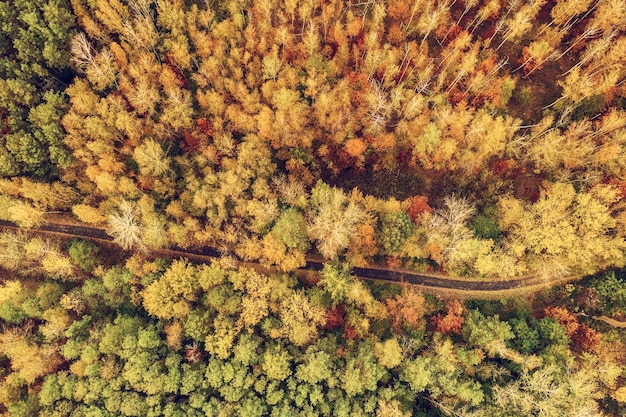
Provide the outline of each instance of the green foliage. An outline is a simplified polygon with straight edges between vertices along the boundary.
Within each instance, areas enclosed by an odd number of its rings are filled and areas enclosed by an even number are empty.
[[[75,239],[71,241],[68,253],[72,259],[79,267],[87,272],[91,272],[93,269],[99,262],[97,258],[98,248],[96,244],[92,242],[80,239]]]
[[[601,299],[602,305],[602,310],[613,314],[626,313],[626,283],[625,274],[622,270],[618,272],[610,271],[594,279],[590,282],[590,286],[596,290]]]
[[[480,239],[491,239],[495,240],[501,238],[502,231],[499,225],[496,217],[497,209],[495,206],[489,206],[480,213],[476,215],[468,225],[468,228],[473,231],[476,237]]]
[[[398,213],[388,213],[382,216],[379,236],[378,240],[384,251],[384,253],[391,254],[397,253],[413,231],[414,225],[409,216],[404,212],[400,212]]]
[[[526,105],[529,103],[532,96],[532,90],[530,86],[523,86],[516,89],[515,92],[514,98],[518,105]]]
[[[324,264],[323,270],[321,272],[321,278],[318,283],[330,297],[333,307],[345,300],[347,293],[354,278],[351,274],[350,266],[347,264]]]
[[[539,333],[540,341],[540,346],[543,348],[553,345],[567,346],[569,342],[569,339],[565,330],[556,320],[550,317],[540,319],[537,323],[537,329]]]
[[[61,91],[70,73],[66,70],[69,65],[69,41],[73,34],[75,20],[67,0],[60,0],[52,3],[41,0],[0,1],[0,20],[3,24],[0,28],[0,118],[7,131],[0,140],[0,176],[11,176],[19,174],[49,175],[55,172],[55,165],[66,167],[71,160],[63,142],[63,131],[60,120],[67,107],[65,96]]]
[[[464,316],[462,335],[451,338],[425,328],[419,339],[399,331],[392,333],[382,327],[376,332],[367,332],[367,320],[374,322],[385,311],[375,311],[375,302],[368,290],[351,276],[347,265],[326,265],[320,286],[294,289],[285,277],[265,277],[249,270],[225,270],[218,267],[193,266],[185,261],[174,261],[150,286],[164,279],[175,297],[192,299],[193,307],[183,319],[153,317],[139,306],[131,307],[131,282],[139,282],[129,270],[118,265],[109,268],[101,279],[93,276],[83,282],[62,283],[45,281],[34,292],[36,296],[23,298],[44,320],[32,322],[42,334],[52,317],[66,317],[61,332],[66,338],[39,338],[36,343],[15,335],[17,342],[40,355],[57,348],[64,364],[44,374],[35,401],[25,395],[27,386],[19,383],[12,390],[10,377],[0,393],[0,400],[17,413],[63,417],[76,415],[111,416],[194,416],[231,414],[256,416],[272,415],[404,415],[412,409],[415,415],[436,413],[432,405],[415,405],[416,394],[458,409],[489,410],[495,399],[484,396],[513,382],[501,376],[508,370],[526,372],[520,354],[540,355],[546,365],[535,362],[533,371],[554,365],[567,369],[574,362],[563,327],[552,318],[535,320],[522,313],[507,322],[500,321],[497,312],[513,312],[502,303],[476,303]],[[78,319],[51,301],[75,293],[82,294],[91,310]],[[321,304],[331,308],[335,302],[346,306],[345,316],[334,317],[344,329],[326,331],[318,321]],[[266,296],[268,304],[265,318],[242,327],[243,305]],[[305,343],[290,333],[297,325],[310,325],[315,324],[315,337],[309,337]],[[350,333],[352,324],[366,329],[362,338]],[[8,337],[0,333],[0,348],[9,351],[3,341]],[[49,300],[41,301],[45,290],[55,294]],[[22,286],[14,284],[5,291],[17,291]]]
[[[28,316],[22,309],[16,306],[10,301],[5,301],[0,307],[0,319],[10,324],[21,324]]]
[[[280,345],[274,345],[272,349],[267,349],[262,358],[261,365],[265,374],[270,379],[282,381],[291,375],[291,358],[288,352],[282,349]]]
[[[300,211],[295,208],[289,208],[282,213],[272,229],[272,230],[288,248],[294,249],[298,249],[302,251],[307,251],[310,246],[304,218],[300,212]]]
[[[526,319],[522,318],[513,318],[509,323],[513,332],[515,337],[509,341],[510,345],[521,353],[528,354],[535,351],[539,344],[539,332],[535,326],[536,322],[532,319],[530,326]]]
[[[511,330],[511,326],[506,322],[500,321],[498,315],[486,317],[480,312],[476,310],[468,310],[462,329],[462,334],[464,338],[470,346],[483,347],[487,346],[490,342],[499,341],[506,341],[513,338],[514,334]]]

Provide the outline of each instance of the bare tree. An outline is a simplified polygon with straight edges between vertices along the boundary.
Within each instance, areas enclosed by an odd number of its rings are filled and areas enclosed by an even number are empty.
[[[144,245],[142,239],[142,235],[138,218],[138,214],[135,206],[131,201],[121,200],[116,211],[109,215],[108,219],[109,227],[108,232],[121,247],[126,250],[133,248],[138,248],[143,249]]]

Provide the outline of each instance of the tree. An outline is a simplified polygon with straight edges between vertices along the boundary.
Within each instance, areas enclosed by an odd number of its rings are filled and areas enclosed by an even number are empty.
[[[264,372],[270,380],[283,381],[292,374],[291,365],[291,355],[278,344],[271,344],[265,351],[263,355],[261,365]]]
[[[306,252],[310,246],[307,233],[306,224],[302,215],[296,208],[290,208],[282,213],[274,225],[272,230],[282,241],[290,249],[294,248]]]
[[[351,235],[354,234],[357,225],[365,216],[362,210],[354,203],[349,201],[343,192],[320,181],[313,187],[311,198],[309,202],[310,208],[308,215],[308,223],[307,228],[310,237],[317,241],[317,248],[324,257],[331,259],[336,259],[341,251],[348,247]]]
[[[68,51],[70,39],[74,32],[75,19],[68,1],[62,0],[52,3],[39,0],[21,0],[9,2],[0,2],[0,19],[5,23],[0,30],[0,86],[0,117],[3,127],[0,143],[0,176],[12,176],[18,174],[33,174],[39,177],[56,175],[56,165],[67,167],[70,161],[69,153],[63,143],[63,131],[60,122],[67,105],[62,89],[64,84],[72,76],[68,69],[70,56],[62,51]]]
[[[374,352],[379,364],[384,367],[389,369],[397,367],[402,361],[403,357],[403,352],[401,346],[395,338],[391,338],[383,342],[379,342],[375,344]]]
[[[317,284],[318,286],[322,286],[324,289],[330,296],[332,306],[335,307],[346,299],[350,284],[354,281],[354,277],[350,273],[350,267],[346,264],[337,265],[325,264],[321,273],[321,277]]]
[[[116,211],[108,216],[109,233],[114,237],[115,242],[119,244],[123,249],[128,250],[132,248],[138,248],[140,249],[144,247],[138,218],[134,204],[126,200],[122,200],[119,204]]]
[[[399,332],[408,329],[418,330],[424,325],[423,318],[426,311],[425,306],[425,299],[422,294],[412,288],[404,287],[401,295],[397,295],[393,298],[386,299],[385,302],[392,325],[395,330]]]
[[[567,374],[563,375],[556,365],[547,365],[532,372],[526,371],[516,380],[503,386],[494,386],[494,405],[498,410],[515,415],[561,415],[565,412],[569,415],[590,416],[602,416],[598,404],[593,397],[597,395],[598,386],[595,382],[592,373],[585,369],[576,369],[568,368]]]
[[[507,234],[505,249],[518,257],[527,255],[539,265],[536,266],[547,279],[564,274],[569,270],[590,273],[603,266],[623,264],[623,254],[624,242],[622,238],[611,233],[615,220],[610,214],[609,207],[614,196],[614,190],[603,186],[598,186],[588,192],[577,192],[571,184],[557,183],[547,185],[535,204],[524,203],[512,197],[504,197],[499,201],[500,225]]]
[[[286,296],[281,305],[280,315],[282,324],[281,333],[287,337],[295,346],[303,346],[312,343],[318,335],[319,328],[325,324],[326,319],[324,310],[319,307],[312,304],[304,293],[297,291],[290,295]]]
[[[98,247],[92,242],[79,239],[75,239],[71,241],[68,253],[72,259],[79,267],[87,272],[91,272],[99,262],[98,257]]]
[[[433,317],[432,320],[436,331],[443,333],[461,334],[460,333],[465,320],[463,315],[465,311],[463,304],[459,301],[455,299],[446,301],[446,308],[447,312],[445,316],[440,313]]]
[[[315,384],[330,379],[333,375],[334,367],[334,363],[331,356],[327,353],[319,350],[314,346],[309,346],[303,358],[303,363],[297,366],[295,375],[297,379],[310,384]]]
[[[387,213],[383,215],[381,219],[380,234],[378,240],[383,249],[383,253],[394,254],[398,252],[404,243],[409,237],[413,231],[413,224],[410,217],[404,212],[397,213]]]
[[[169,171],[170,161],[160,144],[152,139],[148,139],[139,146],[134,149],[133,156],[138,165],[139,165],[140,171],[143,175],[148,175],[160,176]]]
[[[195,278],[196,272],[194,267],[189,264],[186,260],[178,260],[173,262],[169,268],[162,276],[147,287],[142,294],[144,307],[148,313],[162,319],[177,318],[184,318],[190,313],[192,305],[197,299],[198,293],[200,286],[197,279]]]
[[[500,320],[498,315],[487,317],[483,316],[478,310],[470,310],[467,314],[462,329],[462,334],[468,345],[484,349],[492,357],[497,355],[506,357],[508,353],[504,344],[507,340],[512,339],[514,335],[509,324]]]

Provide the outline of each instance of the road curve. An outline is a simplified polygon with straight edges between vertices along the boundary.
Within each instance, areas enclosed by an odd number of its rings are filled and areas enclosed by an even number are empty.
[[[365,279],[395,283],[410,284],[428,292],[463,298],[501,298],[509,296],[521,295],[538,291],[557,284],[575,281],[581,278],[577,276],[569,276],[548,282],[544,279],[534,276],[526,276],[508,280],[466,279],[453,278],[442,274],[429,274],[406,270],[401,270],[378,267],[354,267],[352,271],[355,276]],[[0,221],[0,229],[47,235],[63,238],[81,238],[104,242],[112,242],[113,238],[103,229],[80,225],[56,222],[47,222],[35,228],[25,229],[6,221]],[[152,251],[174,257],[187,257],[193,260],[204,261],[221,257],[221,252],[214,248],[206,247],[200,250],[175,248]],[[299,268],[300,272],[315,271],[320,271],[324,265],[322,261],[309,259],[303,267]],[[262,266],[257,263],[237,261],[248,266]]]

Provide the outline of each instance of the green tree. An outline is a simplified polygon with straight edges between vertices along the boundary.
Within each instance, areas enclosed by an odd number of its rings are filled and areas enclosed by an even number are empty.
[[[310,245],[305,222],[303,217],[299,210],[295,208],[289,208],[280,215],[272,230],[282,241],[289,249],[298,249],[305,252],[309,249]]]
[[[33,174],[39,176],[46,176],[56,173],[56,164],[66,167],[70,161],[68,152],[63,143],[63,131],[60,121],[67,104],[62,89],[71,76],[69,69],[69,41],[73,34],[75,19],[67,0],[60,0],[52,3],[41,0],[0,1],[0,20],[4,23],[0,29],[0,118],[5,131],[0,139],[0,176],[12,176],[18,174]]]
[[[95,243],[79,239],[75,239],[71,241],[68,251],[68,254],[79,267],[87,272],[91,272],[99,262],[97,257],[98,253],[98,248]]]
[[[378,240],[386,254],[393,254],[397,253],[413,231],[414,225],[409,216],[404,212],[400,212],[398,213],[388,213],[383,215],[381,219],[380,234]]]

